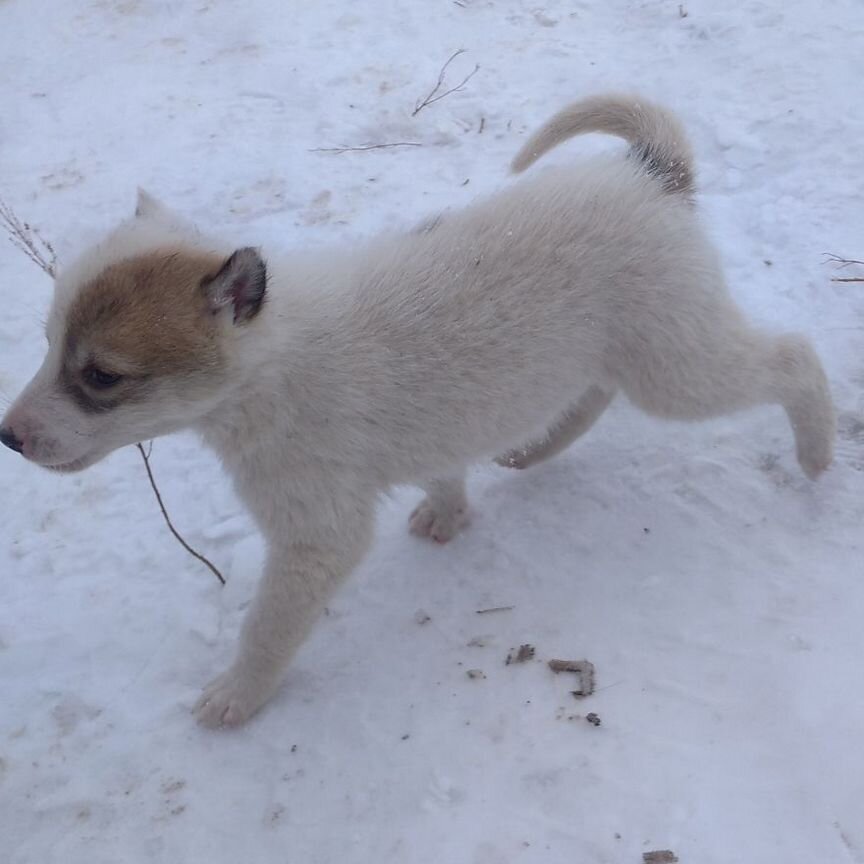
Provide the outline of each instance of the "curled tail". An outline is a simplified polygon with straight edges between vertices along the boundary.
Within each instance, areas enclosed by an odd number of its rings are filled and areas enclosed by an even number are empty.
[[[641,162],[645,171],[659,180],[667,193],[691,196],[695,190],[692,153],[682,125],[672,113],[658,105],[634,96],[616,95],[606,95],[587,98],[572,104],[555,115],[528,140],[513,160],[511,167],[514,173],[522,172],[547,152],[562,142],[577,135],[594,132],[603,132],[621,137],[630,143],[632,156]]]

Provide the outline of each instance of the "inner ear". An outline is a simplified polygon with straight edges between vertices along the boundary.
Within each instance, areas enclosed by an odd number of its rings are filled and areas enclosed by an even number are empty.
[[[246,247],[237,250],[229,257],[215,275],[206,277],[202,280],[201,284],[213,312],[217,312],[229,305],[233,307],[233,320],[236,325],[252,319],[260,310],[265,298],[267,277],[266,264],[258,250],[252,247]]]

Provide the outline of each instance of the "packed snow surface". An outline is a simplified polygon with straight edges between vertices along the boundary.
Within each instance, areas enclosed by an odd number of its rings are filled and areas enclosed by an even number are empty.
[[[815,485],[802,477],[782,411],[767,408],[690,427],[651,420],[620,400],[583,440],[554,462],[523,473],[482,465],[470,475],[473,527],[444,548],[409,537],[405,520],[421,493],[404,488],[382,503],[376,544],[305,644],[276,699],[244,729],[203,731],[189,714],[200,688],[229,661],[263,556],[263,544],[215,461],[190,434],[156,441],[151,461],[177,527],[229,577],[225,589],[168,535],[134,448],[124,449],[83,474],[57,477],[0,452],[0,861],[10,864],[239,864],[541,864],[639,863],[647,851],[669,849],[687,864],[864,863],[864,573],[864,283],[834,282],[824,252],[864,259],[862,63],[864,8],[858,0],[763,2],[423,0],[402,3],[181,0],[0,1],[0,195],[54,244],[62,260],[129,212],[139,183],[203,225],[249,243],[303,249],[361,241],[383,229],[400,228],[508,185],[507,163],[530,131],[569,100],[610,89],[636,89],[678,111],[695,143],[702,215],[721,252],[734,296],[759,324],[807,332],[825,361],[840,415],[836,465]],[[40,363],[51,282],[4,239],[0,259],[0,393],[11,400]],[[590,660],[597,670],[595,695],[576,700],[577,677],[547,668],[548,659]],[[462,88],[411,116],[449,56],[463,48],[447,69],[445,90],[480,68]],[[562,163],[621,142],[592,137],[558,149],[546,161]],[[399,142],[421,144],[339,153],[320,149]],[[536,647],[526,662],[504,664],[523,643]]]

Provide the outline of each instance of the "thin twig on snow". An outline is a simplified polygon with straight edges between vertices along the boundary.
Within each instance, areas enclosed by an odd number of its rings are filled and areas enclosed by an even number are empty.
[[[163,500],[151,469],[149,457],[150,453],[145,450],[142,443],[136,444],[144,463],[148,478],[167,526],[175,538],[187,552],[207,566],[215,575],[222,585],[226,584],[225,579],[219,569],[205,556],[198,552],[188,544],[174,526],[165,507]],[[152,440],[149,449],[152,453]]]
[[[852,266],[864,266],[864,261],[856,259],[850,259],[830,253],[825,253],[826,260],[833,264],[838,269],[843,269]],[[841,283],[864,283],[864,276],[859,276],[855,277],[832,277],[830,281]]]
[[[462,90],[469,80],[478,72],[480,68],[479,64],[475,64],[474,69],[457,85],[443,92],[439,92],[443,84],[447,69],[454,59],[465,52],[465,49],[459,49],[449,57],[440,70],[436,84],[425,97],[415,103],[415,107],[411,115],[413,117],[417,115],[422,109],[440,100],[453,93]]]
[[[356,146],[350,146],[326,148],[325,147],[311,148],[308,152],[324,152],[337,153],[365,151],[388,148],[401,147],[419,147],[423,146],[422,142],[394,142],[390,143],[385,143]]]

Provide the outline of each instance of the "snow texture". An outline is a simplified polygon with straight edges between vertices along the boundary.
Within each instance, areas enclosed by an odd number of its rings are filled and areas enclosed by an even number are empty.
[[[823,252],[864,257],[862,62],[864,7],[858,0],[712,1],[413,0],[400,3],[191,0],[6,0],[0,4],[1,195],[57,245],[61,259],[130,211],[140,183],[198,222],[250,242],[301,248],[361,240],[384,228],[406,226],[508,184],[507,164],[529,132],[570,99],[615,88],[636,89],[677,109],[691,133],[699,164],[699,206],[723,256],[734,295],[755,321],[810,334],[831,378],[840,418],[837,465],[816,485],[802,478],[782,411],[765,409],[691,427],[650,420],[618,401],[589,435],[556,461],[522,473],[484,465],[471,475],[473,526],[445,548],[408,535],[407,520],[421,493],[401,489],[382,505],[376,544],[303,648],[276,699],[249,726],[233,732],[205,732],[189,716],[200,687],[228,662],[262,559],[262,544],[211,455],[189,435],[160,440],[153,449],[153,467],[178,527],[227,572],[226,589],[169,537],[132,447],[78,476],[57,477],[0,452],[0,682],[0,861],[10,864],[302,862],[306,864],[550,864],[640,861],[647,850],[671,849],[683,863],[864,863],[864,759],[862,519],[864,512],[864,284],[833,282]],[[0,255],[0,392],[12,399],[40,361],[50,282],[5,240]],[[576,701],[576,681],[547,667],[548,659],[590,659],[596,667],[597,693]],[[447,58],[461,47],[447,74],[451,86],[481,65],[465,88],[410,116]],[[547,159],[560,162],[621,143],[596,137],[568,144]],[[346,154],[314,149],[390,142],[423,144]],[[527,642],[537,647],[534,659],[505,666],[507,653]]]

